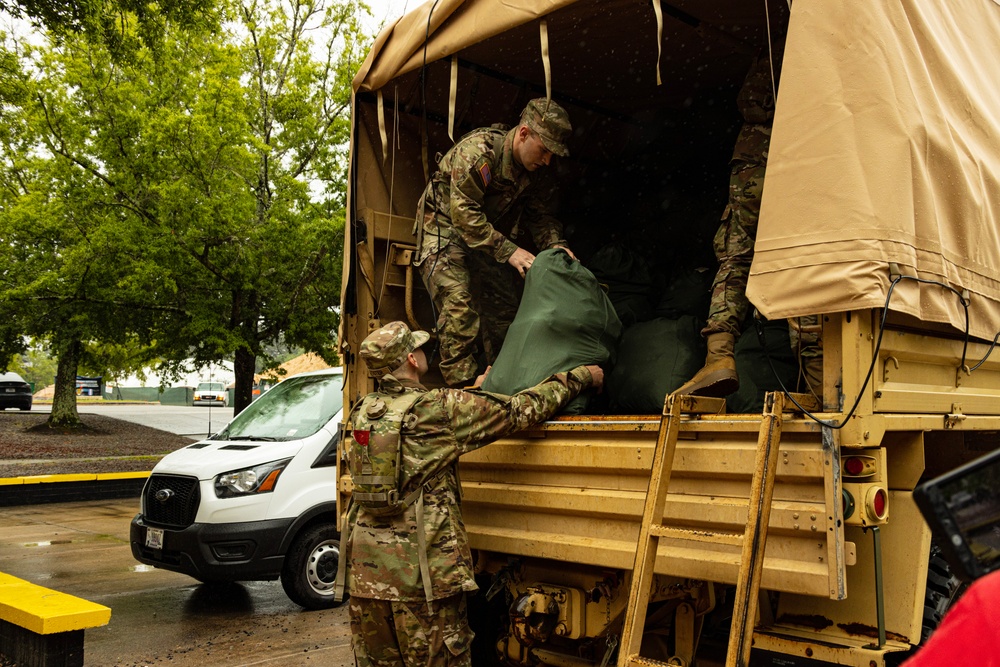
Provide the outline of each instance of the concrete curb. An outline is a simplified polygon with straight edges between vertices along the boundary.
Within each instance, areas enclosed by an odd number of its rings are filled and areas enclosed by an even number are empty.
[[[6,478],[0,478],[0,507],[74,501],[140,497],[144,484],[151,472],[141,472],[43,475]]]

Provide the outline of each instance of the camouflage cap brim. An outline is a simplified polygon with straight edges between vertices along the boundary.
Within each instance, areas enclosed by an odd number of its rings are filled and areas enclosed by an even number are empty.
[[[538,135],[546,149],[562,158],[568,156],[569,152],[566,141],[571,136],[572,128],[566,110],[555,102],[545,98],[538,98],[528,102],[522,114],[521,122]]]
[[[414,344],[413,350],[419,348],[429,341],[431,336],[428,332],[422,330],[412,331],[412,335]]]
[[[543,144],[549,151],[558,156],[563,157],[569,157],[569,151],[567,146],[543,134],[539,133],[539,137],[541,138]]]

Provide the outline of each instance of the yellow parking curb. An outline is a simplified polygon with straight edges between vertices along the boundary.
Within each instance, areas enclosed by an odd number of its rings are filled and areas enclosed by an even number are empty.
[[[110,622],[111,608],[64,593],[48,589],[4,573],[0,573],[0,618],[39,635],[46,635],[103,626]]]
[[[63,474],[56,474],[0,478],[0,486],[69,482],[105,481],[145,478],[150,475],[152,471],[143,471],[141,472],[101,473]]]

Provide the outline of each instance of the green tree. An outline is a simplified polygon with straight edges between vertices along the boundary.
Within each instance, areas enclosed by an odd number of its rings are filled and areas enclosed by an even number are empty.
[[[143,345],[133,336],[121,342],[112,343],[102,342],[92,342],[84,347],[81,364],[81,374],[102,377],[105,385],[119,387],[125,378],[134,374],[145,380],[145,371],[150,364],[159,361],[152,359],[149,345]],[[114,395],[108,395],[112,398],[120,398],[120,392]]]
[[[118,59],[130,58],[140,46],[155,47],[160,41],[168,23],[190,26],[199,25],[217,27],[218,21],[213,2],[201,0],[161,0],[154,2],[143,0],[0,0],[0,12],[28,20],[37,27],[46,29],[52,37],[59,39],[65,36],[82,34],[91,41],[104,47]]]
[[[130,286],[144,267],[139,249],[128,236],[127,216],[118,216],[89,178],[69,168],[66,161],[35,159],[25,191],[0,213],[0,264],[7,269],[0,274],[0,308],[7,316],[0,328],[0,357],[8,359],[26,349],[25,336],[48,339],[58,359],[51,425],[73,425],[79,422],[75,402],[75,378],[84,353],[84,341],[123,340],[136,335],[149,345],[162,307],[149,299],[150,281],[146,280],[146,291]]]
[[[26,352],[13,358],[7,366],[7,370],[15,372],[22,376],[26,381],[33,384],[36,392],[54,383],[57,365],[56,360],[51,354],[48,348],[44,343],[34,340],[29,342]]]
[[[336,359],[332,338],[339,318],[332,307],[339,302],[340,269],[346,186],[346,149],[349,143],[350,82],[367,46],[357,22],[359,12],[368,10],[358,1],[327,5],[307,2],[284,7],[270,7],[264,2],[244,2],[238,7],[243,29],[248,33],[240,51],[249,77],[247,112],[253,139],[254,178],[249,183],[255,209],[249,221],[253,234],[236,261],[248,261],[256,279],[249,289],[236,285],[232,292],[230,330],[239,333],[233,354],[236,377],[235,405],[237,412],[252,401],[252,378],[256,357],[266,353],[264,345],[283,336],[285,343],[317,352],[331,363]],[[324,35],[323,43],[314,43],[310,34]],[[295,237],[303,243],[288,243]],[[323,54],[315,60],[311,53]]]
[[[22,68],[39,73],[17,118],[30,137],[4,166],[3,184],[11,184],[0,217],[0,261],[13,268],[0,277],[0,307],[17,316],[0,329],[0,355],[17,352],[22,335],[49,336],[60,353],[60,382],[71,383],[86,343],[130,341],[177,366],[190,357],[200,364],[234,357],[237,377],[236,410],[250,403],[255,362],[279,339],[334,360],[335,310],[339,296],[350,78],[366,45],[355,20],[361,5],[345,0],[332,5],[252,3],[232,7],[239,26],[219,40],[195,29],[167,29],[157,53],[142,47],[128,63],[121,63],[98,44],[69,37]],[[76,417],[74,400],[68,413],[58,410],[64,393],[57,390],[52,419],[71,423]],[[308,35],[325,34],[323,44],[312,44]]]

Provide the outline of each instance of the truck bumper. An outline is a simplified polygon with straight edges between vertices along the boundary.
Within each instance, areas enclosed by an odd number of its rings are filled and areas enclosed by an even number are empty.
[[[148,526],[141,512],[131,521],[130,534],[131,551],[135,559],[144,564],[188,575],[203,582],[226,581],[272,580],[280,577],[285,554],[280,553],[280,546],[294,519],[290,518],[223,524],[193,524],[183,529],[163,528],[162,548],[147,547],[147,534],[150,528],[159,529],[159,526]]]

